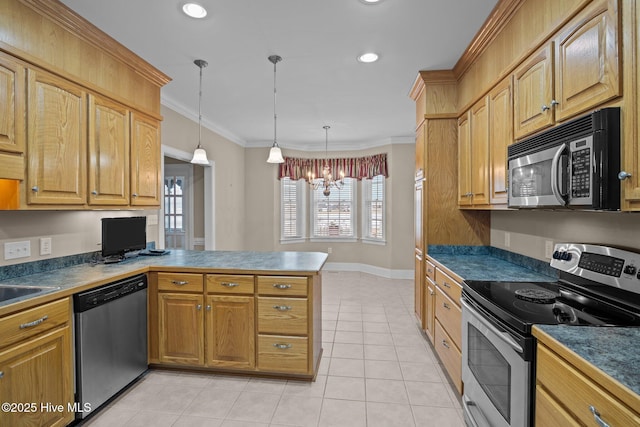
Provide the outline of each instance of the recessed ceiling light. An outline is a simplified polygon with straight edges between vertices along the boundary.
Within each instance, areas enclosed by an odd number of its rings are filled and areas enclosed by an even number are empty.
[[[379,3],[384,0],[360,0],[360,2],[365,4],[370,5]]]
[[[357,58],[359,62],[368,63],[376,62],[379,58],[379,56],[375,53],[366,53],[361,55]]]
[[[183,5],[182,9],[185,14],[191,17],[196,18],[204,18],[207,14],[207,13],[206,9],[202,6],[198,4],[194,3],[187,3]]]

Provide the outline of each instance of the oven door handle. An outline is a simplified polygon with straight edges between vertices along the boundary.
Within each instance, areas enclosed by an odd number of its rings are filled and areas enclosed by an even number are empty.
[[[524,354],[524,350],[511,336],[508,332],[499,330],[499,329],[489,322],[463,299],[460,299],[461,303],[465,309],[469,311],[476,319],[486,327],[499,338],[508,345],[519,354]]]
[[[553,194],[559,202],[561,206],[565,206],[567,202],[566,198],[569,194],[562,194],[560,190],[558,172],[562,154],[568,148],[567,144],[562,144],[558,149],[554,155],[552,160],[551,167],[551,189]]]

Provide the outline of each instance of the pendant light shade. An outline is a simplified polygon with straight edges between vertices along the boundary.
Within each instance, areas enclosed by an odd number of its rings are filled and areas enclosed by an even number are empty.
[[[274,137],[273,144],[270,150],[268,160],[267,158],[267,163],[284,163],[284,161],[281,150],[277,143],[277,125],[276,102],[276,64],[282,60],[282,57],[276,55],[272,55],[267,58],[274,66],[274,94],[273,98],[274,112]]]
[[[199,129],[198,144],[195,150],[191,163],[195,164],[208,165],[209,163],[206,152],[201,146],[202,120],[201,110],[202,92],[202,69],[208,66],[208,63],[203,60],[199,59],[194,61],[194,64],[199,67],[200,71],[199,92],[198,118],[199,122],[198,123]]]

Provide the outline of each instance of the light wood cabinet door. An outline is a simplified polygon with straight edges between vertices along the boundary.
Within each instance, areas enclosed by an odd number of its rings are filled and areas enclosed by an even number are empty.
[[[415,179],[422,179],[425,175],[424,171],[425,163],[425,127],[426,126],[422,125],[417,128],[416,133],[415,158]]]
[[[203,296],[194,294],[168,293],[160,292],[158,296],[158,310],[159,358],[161,363],[188,365],[204,365],[204,321]]]
[[[133,111],[131,122],[131,198],[130,205],[135,206],[160,206],[161,168],[160,125],[158,121]]]
[[[491,205],[502,204],[506,204],[508,195],[507,190],[507,146],[513,143],[513,108],[511,75],[493,88],[489,94],[488,100],[489,104],[489,139],[490,143],[489,147],[490,201]]]
[[[489,205],[489,112],[488,101],[485,96],[471,108],[471,119],[470,142],[471,150],[470,169],[471,201],[474,206]]]
[[[92,94],[89,94],[89,120],[88,124],[89,136],[89,160],[88,175],[89,205],[129,205],[130,136],[129,123],[129,109],[121,105]]]
[[[458,206],[471,206],[473,193],[471,187],[471,157],[472,153],[471,148],[471,114],[469,110],[465,114],[458,119]]]
[[[551,104],[554,95],[553,78],[554,61],[553,56],[553,44],[548,44],[532,55],[516,69],[513,75],[514,95],[514,135],[516,139],[521,138],[536,131],[552,125],[555,121],[554,112],[555,110]]]
[[[87,141],[86,118],[86,93],[82,88],[62,79],[47,73],[29,69],[28,74],[28,147],[27,202],[31,204],[82,205],[86,204],[86,162]]]
[[[68,404],[74,403],[71,332],[69,325],[53,330],[21,344],[9,347],[4,351],[0,351],[0,397],[3,402],[37,405],[26,410],[13,412],[0,411],[0,425],[10,427],[25,426],[64,426],[74,420],[74,413],[68,411]],[[53,410],[47,411],[41,409],[40,405],[47,402],[56,406],[61,405],[62,411]]]
[[[420,323],[422,329],[424,329],[424,318],[423,293],[424,289],[423,268],[423,264],[422,255],[416,251],[414,262],[414,312],[417,318]]]
[[[25,68],[8,57],[0,53],[0,170],[0,178],[19,179],[24,179],[24,159],[23,155],[25,149],[26,131],[25,115],[26,111]]]
[[[207,297],[206,341],[207,345],[207,366],[247,369],[253,369],[255,365],[255,305],[253,296],[242,296],[212,295]]]
[[[618,31],[618,0],[597,0],[566,25],[554,41],[556,62],[555,67],[555,99],[559,102],[555,107],[555,117],[558,122],[595,107],[621,94],[621,81],[620,77],[621,59]]]
[[[427,336],[433,345],[435,341],[435,321],[436,287],[434,282],[428,277],[426,279],[426,289],[424,297],[425,313],[424,329]]]

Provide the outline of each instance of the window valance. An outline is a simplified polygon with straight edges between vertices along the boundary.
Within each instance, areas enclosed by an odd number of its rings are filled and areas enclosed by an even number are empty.
[[[332,173],[335,178],[339,179],[341,171],[345,177],[354,178],[360,180],[364,178],[371,179],[378,175],[382,175],[388,179],[387,158],[387,153],[369,156],[356,158],[335,158],[329,159],[317,158],[313,159],[301,158],[284,157],[284,163],[279,164],[279,174],[278,179],[288,177],[293,180],[306,179],[310,172],[317,177],[322,177],[323,166],[328,163]]]

